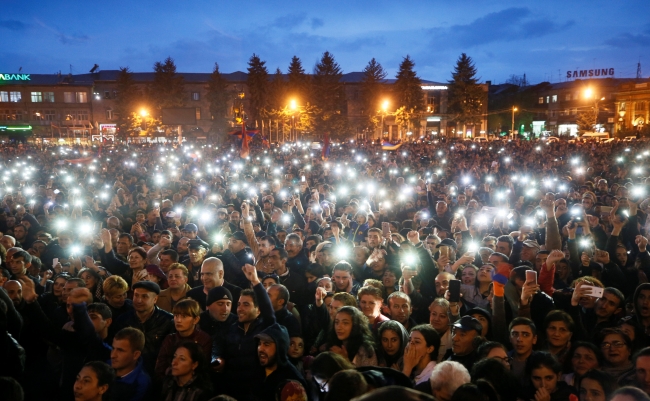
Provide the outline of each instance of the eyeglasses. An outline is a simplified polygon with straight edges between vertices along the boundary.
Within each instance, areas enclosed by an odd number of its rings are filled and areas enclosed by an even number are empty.
[[[601,343],[600,347],[603,349],[617,348],[621,348],[625,346],[626,344],[623,342],[619,341],[615,341],[610,343],[605,342]]]

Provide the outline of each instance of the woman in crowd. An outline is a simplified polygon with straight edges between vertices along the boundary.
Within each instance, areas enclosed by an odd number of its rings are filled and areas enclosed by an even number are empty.
[[[110,387],[112,386],[115,378],[114,370],[104,362],[96,361],[86,363],[77,376],[74,386],[73,391],[75,401],[102,401],[108,399]]]
[[[205,356],[200,345],[191,341],[186,341],[177,346],[174,351],[170,369],[164,380],[160,399],[166,401],[204,401],[209,399],[212,393],[212,386],[208,373],[209,369],[206,360]]]
[[[477,276],[478,274],[478,269],[476,266],[472,265],[466,265],[462,268],[461,273],[461,282],[466,285],[471,286],[475,285]]]
[[[546,340],[545,349],[555,356],[562,365],[564,363],[571,348],[571,340],[575,329],[575,325],[573,320],[569,314],[561,310],[554,310],[547,315],[544,322],[545,336]]]
[[[402,275],[400,269],[393,267],[387,267],[382,277],[382,283],[384,286],[385,298],[384,303],[392,292],[399,291],[399,282]]]
[[[402,371],[404,350],[409,341],[409,334],[402,324],[392,319],[381,324],[378,331],[379,346],[377,352],[378,356],[379,366],[389,367]]]
[[[114,275],[107,278],[103,281],[103,302],[107,304],[111,310],[113,321],[126,312],[134,308],[133,307],[132,300],[128,299],[127,294],[129,287],[126,281],[120,276]]]
[[[64,273],[54,276],[51,291],[44,293],[41,297],[40,301],[41,307],[47,316],[54,311],[58,306],[62,305],[63,299],[63,289],[66,283],[70,276]]]
[[[447,350],[451,349],[451,335],[449,313],[449,302],[443,298],[439,298],[434,300],[429,307],[430,316],[429,323],[436,331],[440,337],[440,344],[438,353],[436,358],[437,362],[441,362]]]
[[[599,370],[591,370],[582,376],[580,381],[577,385],[580,397],[580,401],[607,401],[612,393],[618,388],[616,381],[609,375]]]
[[[530,386],[524,390],[525,395],[522,399],[533,399],[537,401],[569,401],[569,398],[572,394],[577,396],[575,389],[564,382],[560,380],[562,367],[552,354],[545,352],[539,352],[530,356],[526,366],[526,371],[530,381]]]
[[[90,268],[84,268],[79,271],[78,277],[82,279],[86,283],[86,288],[90,291],[93,296],[95,302],[102,300],[103,296],[103,280],[101,276],[94,270]]]
[[[463,299],[472,304],[481,307],[489,307],[489,303],[488,296],[489,296],[494,272],[496,270],[494,265],[489,263],[481,266],[478,270],[475,281],[471,285],[461,284],[461,292],[463,295]]]
[[[604,355],[605,363],[602,370],[607,373],[620,383],[624,383],[634,375],[634,366],[631,360],[632,352],[632,342],[628,336],[621,330],[617,328],[608,328],[602,330],[599,335],[598,343]]]
[[[403,366],[402,372],[413,380],[415,385],[428,381],[436,364],[437,356],[440,345],[440,337],[436,331],[429,325],[417,325],[411,329],[410,336],[410,340],[404,351]]]
[[[508,355],[508,351],[506,347],[502,344],[498,342],[493,341],[489,341],[484,343],[478,348],[477,352],[479,355],[480,360],[491,359],[495,359],[499,361],[509,370],[511,369],[511,364],[512,358]]]
[[[349,306],[344,306],[338,310],[328,332],[327,343],[327,349],[346,358],[355,366],[364,366],[377,365],[377,357],[373,337],[370,331],[368,320],[358,308]]]
[[[565,363],[565,371],[568,372],[561,377],[568,385],[576,386],[580,378],[592,369],[600,369],[604,362],[603,352],[591,342],[578,342],[573,345],[573,349],[568,353]]]

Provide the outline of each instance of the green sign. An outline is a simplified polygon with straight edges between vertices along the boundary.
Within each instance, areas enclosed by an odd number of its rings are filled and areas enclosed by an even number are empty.
[[[0,73],[0,81],[30,81],[31,79],[30,74],[4,74]]]

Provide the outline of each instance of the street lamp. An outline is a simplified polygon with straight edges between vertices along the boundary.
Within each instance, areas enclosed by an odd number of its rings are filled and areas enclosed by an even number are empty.
[[[147,110],[145,109],[141,109],[140,112],[141,117],[144,124],[144,129],[146,132],[147,128],[147,123],[146,118],[149,114]]]
[[[384,129],[384,117],[386,113],[389,106],[389,102],[388,100],[384,100],[384,101],[382,104],[382,111],[383,109],[381,124],[380,141],[383,137]]]
[[[515,133],[514,126],[514,115],[516,111],[518,111],[517,107],[513,106],[512,111],[511,128],[511,133],[513,140],[514,138],[514,131]]]
[[[593,105],[594,113],[594,118],[593,116],[594,125],[593,129],[596,129],[596,125],[598,125],[599,103],[601,101],[605,100],[605,97],[600,97],[602,98],[598,99],[597,96],[594,91],[590,88],[586,88],[584,92],[584,96],[586,100],[594,101],[594,107]]]

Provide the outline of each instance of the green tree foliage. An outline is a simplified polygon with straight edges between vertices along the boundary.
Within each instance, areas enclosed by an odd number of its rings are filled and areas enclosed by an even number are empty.
[[[449,83],[448,94],[448,113],[453,115],[456,122],[463,125],[463,133],[466,125],[472,125],[481,124],[483,109],[483,103],[486,96],[476,77],[477,70],[471,58],[463,52],[459,58],[452,74],[452,79]]]
[[[583,134],[589,132],[593,132],[597,123],[597,114],[595,108],[591,108],[578,114],[576,122],[578,126],[578,133]]]
[[[397,120],[402,121],[402,125],[407,129],[411,126],[418,128],[420,127],[420,115],[424,110],[424,93],[421,87],[421,81],[414,70],[415,64],[413,60],[407,55],[400,64],[393,89],[397,103],[396,105],[403,115]]]
[[[314,100],[314,104],[320,111],[315,123],[315,128],[318,134],[323,134],[328,131],[332,136],[340,136],[346,134],[348,129],[346,114],[347,109],[345,91],[341,81],[342,75],[342,70],[330,52],[326,51],[319,62],[315,65],[313,80]]]
[[[154,78],[149,87],[149,98],[152,105],[156,110],[156,117],[161,116],[161,109],[166,108],[184,107],[186,97],[183,77],[177,74],[176,67],[173,58],[169,57],[162,62],[156,62],[154,65]]]
[[[253,54],[249,60],[247,83],[250,96],[248,100],[249,107],[245,111],[248,117],[247,125],[261,127],[262,123],[262,119],[266,117],[269,104],[269,74],[266,65],[266,61],[262,61],[258,55]]]
[[[287,73],[287,80],[288,78],[286,93],[289,97],[294,98],[300,104],[306,104],[312,102],[311,85],[311,77],[306,74],[301,61],[297,56],[293,56],[289,65]]]
[[[362,98],[364,119],[363,124],[365,129],[376,129],[380,122],[381,104],[384,100],[383,97],[385,90],[384,83],[387,73],[380,64],[373,57],[364,69],[361,85],[361,92]]]
[[[212,120],[211,133],[216,136],[217,142],[220,143],[228,128],[228,109],[232,94],[229,90],[227,81],[220,72],[218,63],[215,63],[213,71],[210,76],[210,79],[206,88],[207,90],[206,96],[210,106],[209,110]]]
[[[119,133],[124,136],[134,135],[140,128],[139,108],[144,109],[145,105],[143,101],[143,95],[136,83],[133,77],[133,73],[126,67],[121,67],[117,79],[117,87],[118,95],[115,101],[115,114],[117,118],[117,125],[119,129]]]

